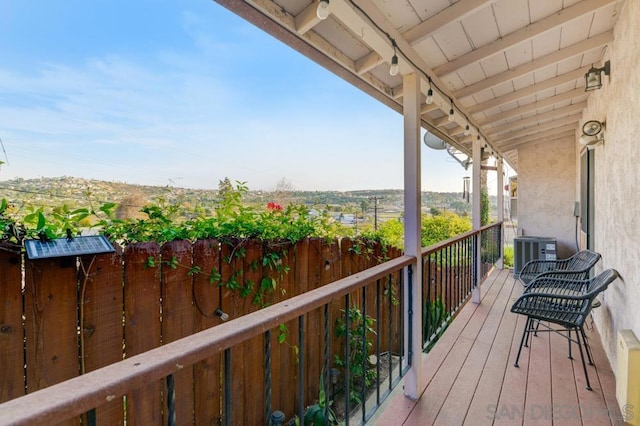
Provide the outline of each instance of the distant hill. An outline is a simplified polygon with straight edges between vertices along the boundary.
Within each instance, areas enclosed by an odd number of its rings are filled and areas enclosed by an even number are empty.
[[[162,199],[169,203],[197,209],[206,215],[210,213],[217,203],[219,191],[183,188],[171,186],[157,186],[139,185],[63,176],[54,178],[23,179],[19,178],[0,182],[0,198],[5,198],[17,205],[30,205],[48,207],[64,205],[75,208],[91,206],[96,208],[107,202],[112,202],[125,205],[132,210],[138,210],[146,204]],[[311,209],[325,210],[352,213],[367,216],[378,214],[381,219],[388,215],[396,217],[403,211],[403,191],[399,189],[385,189],[383,190],[332,191],[249,191],[244,200],[247,204],[264,205],[271,201],[286,205],[290,203],[307,205]],[[459,214],[471,213],[471,204],[462,200],[462,193],[423,192],[422,203],[424,212],[432,209],[453,211]],[[495,197],[490,198],[495,207]]]

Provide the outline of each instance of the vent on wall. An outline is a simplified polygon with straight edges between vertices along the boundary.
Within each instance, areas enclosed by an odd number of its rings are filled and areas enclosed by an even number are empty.
[[[627,424],[636,425],[640,425],[640,382],[637,377],[640,377],[640,343],[634,334],[632,330],[619,330],[618,335],[616,385],[616,397],[621,410],[622,415]]]
[[[526,263],[532,260],[557,260],[556,251],[556,239],[547,237],[523,236],[514,238],[514,274],[518,274]]]

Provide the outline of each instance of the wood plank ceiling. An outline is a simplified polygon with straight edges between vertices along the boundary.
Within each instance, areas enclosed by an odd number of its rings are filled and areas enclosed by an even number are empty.
[[[542,141],[550,142],[565,138],[575,138],[589,94],[584,88],[584,74],[593,66],[600,67],[607,47],[613,40],[613,29],[624,0],[330,0],[330,15],[322,21],[316,14],[318,0],[215,0],[397,111],[402,112],[402,75],[416,71],[422,78],[422,118],[424,127],[444,139],[460,151],[470,154],[472,141],[479,137],[487,151],[503,156],[517,171],[517,149],[525,144]],[[394,52],[398,56],[399,73],[393,77],[389,72]],[[429,86],[433,91],[432,103],[426,103]],[[448,117],[453,104],[453,121]]]

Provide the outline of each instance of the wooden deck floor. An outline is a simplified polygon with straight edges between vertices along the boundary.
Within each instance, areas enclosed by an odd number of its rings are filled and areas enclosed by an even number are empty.
[[[417,402],[403,396],[401,386],[385,402],[370,423],[378,425],[540,425],[624,425],[615,397],[615,378],[601,345],[599,337],[590,319],[585,327],[594,356],[594,366],[587,366],[593,391],[586,390],[583,370],[578,351],[574,344],[574,360],[569,359],[566,339],[555,333],[542,333],[532,339],[531,348],[523,348],[519,369],[513,366],[522,333],[525,317],[510,312],[510,306],[522,291],[522,285],[515,280],[510,270],[494,270],[482,287],[483,295],[481,304],[468,303],[459,314],[429,354],[423,356],[423,392]]]

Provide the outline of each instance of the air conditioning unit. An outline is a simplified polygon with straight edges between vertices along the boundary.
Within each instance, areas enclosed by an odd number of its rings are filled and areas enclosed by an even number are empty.
[[[530,236],[514,237],[514,274],[518,274],[524,265],[531,260],[557,260],[557,243],[555,238]]]

